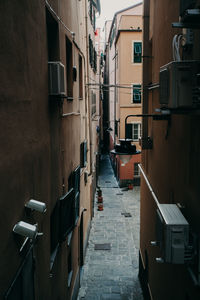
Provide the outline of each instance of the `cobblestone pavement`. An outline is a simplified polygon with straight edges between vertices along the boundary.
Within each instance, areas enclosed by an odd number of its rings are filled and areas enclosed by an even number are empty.
[[[93,217],[88,247],[85,260],[81,282],[81,287],[79,291],[78,299],[95,300],[130,300],[128,299],[142,300],[143,298],[138,277],[138,262],[139,240],[139,202],[140,192],[139,187],[134,187],[134,190],[123,191],[119,188],[112,169],[108,156],[104,155],[101,160],[100,174],[98,184],[101,188],[103,197],[104,211],[97,211],[97,204],[95,204],[94,219]],[[95,244],[107,244],[108,250],[95,250]]]

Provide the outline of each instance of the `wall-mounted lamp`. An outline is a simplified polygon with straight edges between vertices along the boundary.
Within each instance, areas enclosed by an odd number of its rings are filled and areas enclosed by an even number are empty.
[[[136,146],[131,144],[132,140],[130,139],[120,139],[120,144],[116,144],[113,151],[112,149],[110,152],[110,153],[114,155],[119,155],[120,160],[125,164],[129,162],[132,157],[132,155],[135,155],[141,153],[141,151],[137,151],[136,148]]]
[[[23,221],[21,221],[17,223],[13,228],[13,232],[20,235],[25,237],[28,238],[34,239],[37,235],[38,231],[37,229],[37,225],[33,225],[25,222]]]
[[[38,201],[33,199],[30,199],[25,205],[26,208],[37,211],[43,213],[47,212],[46,211],[46,204],[43,202]]]

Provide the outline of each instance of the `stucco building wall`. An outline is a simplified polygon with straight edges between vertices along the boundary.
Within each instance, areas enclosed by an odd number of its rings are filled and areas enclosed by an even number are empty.
[[[199,186],[197,182],[199,171],[199,155],[196,154],[199,149],[199,118],[190,113],[188,110],[181,114],[171,114],[171,121],[154,121],[150,118],[143,122],[143,137],[149,136],[153,141],[153,147],[142,151],[142,166],[144,173],[150,184],[152,189],[160,203],[179,204],[183,207],[182,212],[189,223],[191,231],[195,234],[199,235],[199,213],[198,196]],[[144,274],[143,278],[146,283],[148,294],[154,299],[197,299],[200,297],[188,270],[186,263],[181,265],[168,263],[158,264],[155,259],[161,255],[159,247],[151,247],[150,242],[156,240],[156,214],[157,206],[144,176],[142,176],[141,189],[141,230],[140,249],[141,259],[140,274]],[[175,34],[182,33],[182,29],[172,28],[172,23],[179,21],[179,1],[175,2],[171,1],[160,2],[151,0],[153,1],[144,1],[144,42],[145,48],[144,56],[150,56],[150,59],[144,57],[143,81],[145,98],[143,104],[143,113],[154,113],[156,108],[160,107],[159,98],[160,96],[158,87],[150,90],[145,90],[145,86],[151,84],[159,84],[159,75],[160,67],[172,61],[172,40]],[[199,52],[195,53],[194,49],[199,48],[199,39],[195,38],[192,50],[189,54],[186,49],[180,49],[182,59],[192,59],[199,60]],[[196,271],[192,268],[193,275],[197,276]]]
[[[0,282],[0,298],[12,292],[12,288],[19,279],[16,273],[26,267],[27,251],[30,251],[30,263],[35,265],[35,269],[29,268],[32,273],[33,281],[28,276],[26,290],[30,292],[30,296],[17,294],[28,299],[69,299],[76,294],[80,278],[79,273],[86,248],[92,214],[92,207],[93,195],[90,188],[94,185],[95,170],[91,167],[96,164],[95,158],[90,151],[96,151],[98,142],[96,131],[92,133],[90,109],[91,104],[89,98],[88,85],[89,75],[95,82],[96,75],[88,64],[87,41],[89,31],[94,40],[94,32],[89,18],[88,1],[64,1],[51,0],[30,2],[24,1],[0,1],[0,33],[2,44],[0,55],[1,66],[0,75],[1,82],[0,95],[1,116],[0,121],[2,129],[0,135],[1,146],[0,153],[2,158],[0,172],[1,183],[0,196],[1,228],[0,265],[1,269]],[[69,176],[80,163],[80,145],[85,139],[87,143],[87,165],[80,170],[80,201],[79,216],[76,226],[64,241],[60,242],[54,256],[52,256],[51,244],[54,237],[51,232],[58,226],[58,222],[52,223],[58,200],[69,191]],[[48,61],[59,61],[64,65],[66,70],[67,58],[66,41],[72,44],[72,65],[76,66],[77,77],[72,83],[73,98],[69,99],[57,97],[49,97],[48,84]],[[25,240],[20,236],[12,232],[14,226],[18,221],[23,221],[33,224],[38,223],[38,230],[43,232],[43,236],[37,238],[36,242],[32,244],[28,242],[20,254],[19,250]],[[34,211],[29,215],[25,209],[25,203],[32,198],[45,203],[48,209],[44,215]],[[82,71],[82,98],[79,97],[80,75]],[[73,269],[71,283],[68,289],[69,269]],[[82,60],[82,70],[79,69],[80,56]],[[96,101],[98,106],[99,99],[97,92]],[[67,75],[72,76],[71,70]],[[91,150],[92,144],[96,146]]]

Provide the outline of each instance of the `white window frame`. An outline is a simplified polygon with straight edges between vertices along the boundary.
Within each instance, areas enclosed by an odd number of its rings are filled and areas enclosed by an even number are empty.
[[[137,162],[135,163],[134,164],[134,179],[136,177],[140,177],[140,173],[139,164],[141,163]],[[136,167],[135,169],[136,164],[138,169],[137,168],[137,173],[136,171]]]
[[[132,40],[132,64],[137,65],[141,65],[142,64],[142,60],[143,46],[142,40]],[[134,62],[134,43],[137,43],[140,42],[142,47],[141,58],[141,62],[140,63],[136,62]]]
[[[139,139],[141,136],[141,122],[136,122],[132,123],[132,137],[133,141],[139,141]],[[134,134],[135,136],[134,131],[134,126],[137,125],[138,125],[137,132],[137,134],[138,138],[134,138]]]

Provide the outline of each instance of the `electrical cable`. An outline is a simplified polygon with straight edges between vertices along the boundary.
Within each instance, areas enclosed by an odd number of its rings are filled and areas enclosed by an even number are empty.
[[[53,9],[47,0],[46,1],[45,0],[46,4],[51,11],[55,16],[57,19],[64,27],[72,36],[72,37],[76,34],[70,30],[65,24],[62,20]]]
[[[181,61],[180,52],[180,42],[182,38],[182,35],[178,34],[176,34],[173,39],[172,41],[172,45],[173,59],[175,61]]]

